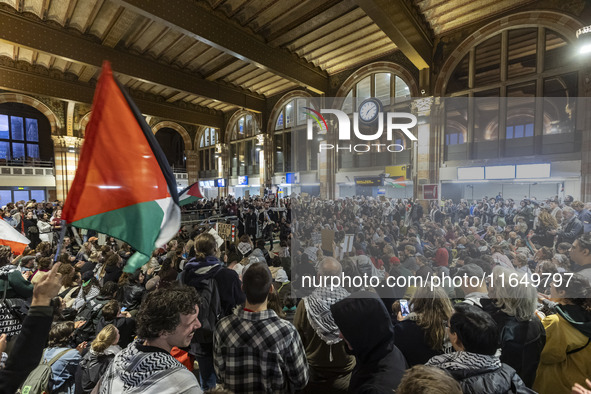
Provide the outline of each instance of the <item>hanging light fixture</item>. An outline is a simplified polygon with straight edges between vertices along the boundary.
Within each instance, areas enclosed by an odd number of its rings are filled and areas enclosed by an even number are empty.
[[[591,26],[587,26],[580,29],[576,31],[576,36],[579,42],[579,54],[583,55],[584,54],[591,53]]]

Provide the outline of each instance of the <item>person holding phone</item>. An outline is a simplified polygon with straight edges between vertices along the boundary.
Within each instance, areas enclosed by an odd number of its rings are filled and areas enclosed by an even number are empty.
[[[408,302],[407,300],[403,299],[404,300],[400,300],[400,314],[403,318],[409,315],[410,313]]]
[[[449,318],[453,311],[451,303],[445,291],[439,287],[432,289],[428,286],[418,288],[406,307],[404,300],[400,300],[400,315],[403,319],[396,324],[394,328],[395,333],[394,337],[396,345],[404,355],[410,367],[419,364],[423,364],[434,356],[444,353],[445,349],[452,346],[446,339],[445,323]],[[406,317],[401,315],[408,312]]]

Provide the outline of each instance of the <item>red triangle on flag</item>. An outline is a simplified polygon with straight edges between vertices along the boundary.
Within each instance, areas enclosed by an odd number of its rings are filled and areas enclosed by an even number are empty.
[[[170,197],[166,179],[155,154],[129,104],[114,78],[109,63],[105,62],[95,93],[90,121],[86,129],[85,138],[76,175],[64,205],[62,218],[70,223],[91,216],[141,203]]]

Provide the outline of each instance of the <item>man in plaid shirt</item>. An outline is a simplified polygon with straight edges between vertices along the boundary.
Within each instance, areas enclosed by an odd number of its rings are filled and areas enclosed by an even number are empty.
[[[274,311],[267,309],[267,297],[273,290],[271,273],[266,265],[255,263],[243,275],[243,289],[246,296],[246,303],[244,309],[238,310],[232,315],[226,317],[218,322],[214,336],[214,367],[220,383],[226,388],[238,393],[287,393],[303,389],[308,381],[309,373],[305,350],[298,333],[292,324],[279,318]]]

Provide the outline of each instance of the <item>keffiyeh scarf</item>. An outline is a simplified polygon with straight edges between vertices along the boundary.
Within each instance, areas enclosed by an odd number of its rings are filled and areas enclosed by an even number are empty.
[[[499,357],[495,356],[485,355],[462,351],[435,356],[430,359],[425,365],[435,366],[450,371],[491,371],[499,369],[502,365]]]
[[[339,330],[334,320],[330,310],[330,306],[343,299],[349,296],[349,292],[342,288],[336,288],[331,291],[329,288],[323,287],[316,288],[310,296],[303,298],[307,313],[308,320],[318,336],[329,345],[335,344],[341,341],[339,337]]]

